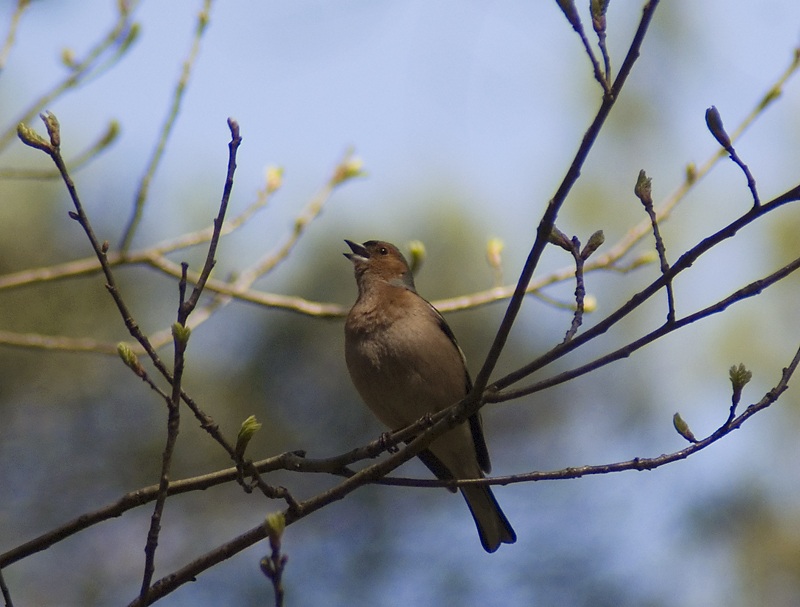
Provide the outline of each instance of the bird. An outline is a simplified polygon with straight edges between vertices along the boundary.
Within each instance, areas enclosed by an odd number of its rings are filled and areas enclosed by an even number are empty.
[[[398,430],[454,404],[464,398],[472,387],[464,356],[451,329],[436,308],[417,293],[408,263],[397,247],[387,242],[372,240],[360,244],[344,239],[352,252],[343,254],[352,262],[359,294],[345,321],[345,357],[348,370],[355,388],[372,413],[391,430]],[[437,478],[444,480],[481,478],[492,469],[479,413],[475,413],[462,423],[435,440],[418,456]],[[490,553],[495,552],[502,543],[513,544],[517,536],[488,485],[464,485],[460,489],[475,523],[483,548]]]

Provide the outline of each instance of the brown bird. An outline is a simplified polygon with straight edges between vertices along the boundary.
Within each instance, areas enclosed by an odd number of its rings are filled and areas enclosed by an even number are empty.
[[[417,293],[409,266],[397,247],[387,242],[369,241],[361,245],[345,239],[352,252],[344,254],[353,263],[358,287],[358,297],[345,322],[345,356],[351,378],[362,399],[380,421],[393,430],[402,429],[428,414],[435,413],[460,401],[472,387],[463,355],[450,328],[437,310]],[[418,458],[440,479],[478,479],[490,471],[490,461],[479,414],[475,414],[465,422],[435,440]],[[515,543],[516,536],[488,485],[460,487],[474,520],[484,549],[492,553],[503,543]]]

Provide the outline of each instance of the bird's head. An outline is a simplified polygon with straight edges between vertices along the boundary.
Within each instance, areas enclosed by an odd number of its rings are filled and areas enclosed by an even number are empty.
[[[353,252],[344,254],[354,265],[355,274],[360,290],[373,281],[382,283],[415,291],[413,277],[406,259],[395,245],[383,241],[371,240],[362,244],[358,244],[349,240],[344,240]]]

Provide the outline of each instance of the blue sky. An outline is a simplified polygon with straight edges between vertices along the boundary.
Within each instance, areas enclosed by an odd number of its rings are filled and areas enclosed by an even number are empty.
[[[506,278],[513,278],[524,258],[541,211],[562,178],[600,99],[578,39],[554,2],[418,1],[393,2],[251,1],[215,3],[181,113],[155,181],[137,246],[204,225],[215,214],[227,162],[228,116],[238,119],[244,136],[232,203],[234,211],[247,205],[261,186],[266,165],[285,167],[285,185],[271,207],[219,260],[224,269],[256,257],[286,230],[303,204],[324,182],[343,152],[353,146],[369,174],[338,191],[292,263],[305,264],[304,249],[340,254],[344,239],[384,238],[401,244],[459,215],[468,218],[478,260],[487,237],[498,236],[507,242]],[[773,487],[786,480],[753,455],[768,437],[781,436],[781,422],[754,422],[760,434],[741,433],[691,462],[652,473],[497,491],[521,538],[518,545],[489,557],[475,550],[474,532],[437,509],[427,520],[398,520],[394,540],[386,549],[394,569],[382,572],[363,604],[392,604],[391,596],[419,604],[442,604],[450,584],[478,605],[502,587],[518,603],[559,595],[565,585],[548,565],[575,561],[576,571],[591,573],[585,587],[561,598],[586,605],[605,580],[609,590],[629,588],[628,600],[688,606],[730,602],[738,590],[727,574],[735,557],[720,545],[696,547],[681,520],[687,496],[726,490],[729,476],[743,469]],[[640,168],[652,176],[657,199],[678,186],[687,161],[702,162],[717,146],[705,128],[704,109],[716,104],[728,126],[735,126],[788,64],[800,38],[800,3],[790,0],[740,3],[686,0],[662,3],[622,100],[613,115],[559,224],[563,231],[584,235],[602,227],[611,243],[631,225],[625,210]],[[118,238],[189,48],[200,2],[143,2],[136,14],[143,30],[134,48],[117,67],[50,106],[62,123],[66,153],[83,149],[115,118],[121,122],[122,137],[114,147],[76,176],[90,213],[112,243]],[[107,0],[33,3],[23,21],[18,42],[0,81],[0,106],[7,123],[65,72],[58,58],[66,46],[80,55],[111,26],[115,3]],[[663,404],[667,423],[675,409],[687,407],[698,425],[713,427],[719,411],[703,405],[726,399],[726,366],[685,343],[670,342],[623,372],[643,374],[647,362],[664,364],[670,375],[640,396]],[[779,104],[763,117],[737,149],[759,179],[764,199],[797,184],[800,84],[792,80]],[[338,525],[357,533],[358,516],[332,509],[317,526],[297,527],[293,558],[298,604],[322,604],[349,567],[329,552],[342,548],[329,538]],[[665,230],[675,253],[723,222],[720,212],[748,202],[743,177],[730,163],[723,163]],[[587,410],[583,425],[562,438],[568,457],[552,459],[568,466],[668,449],[667,426],[628,445],[606,444],[594,451],[586,436],[617,431],[599,410]],[[729,274],[708,266],[686,286],[686,303],[741,285],[741,276],[775,266],[766,246],[737,252],[741,266]],[[613,2],[608,14],[612,66],[619,66],[641,10],[637,2]],[[176,595],[174,604],[218,601],[232,572],[225,569],[206,585]],[[389,520],[392,507],[413,507],[417,494],[369,493]],[[0,155],[0,164],[42,166],[42,156],[19,146]],[[458,268],[443,242],[432,241],[430,263]],[[613,403],[615,387],[600,396],[583,383],[576,389],[590,402]],[[775,361],[755,361],[773,374],[760,378],[759,389],[775,379]],[[440,563],[454,564],[445,583],[435,577]],[[691,399],[675,403],[675,386],[687,386]],[[11,2],[0,3],[0,31],[4,31]],[[513,455],[497,444],[498,462],[514,464]],[[782,334],[782,328],[751,329],[756,336]],[[704,363],[714,368],[716,384],[699,372]],[[250,525],[229,522],[231,535]],[[337,602],[355,604],[342,589]],[[446,527],[448,543],[433,539]],[[730,356],[751,350],[737,343]],[[316,573],[319,584],[304,583]],[[345,266],[339,279],[351,279]]]

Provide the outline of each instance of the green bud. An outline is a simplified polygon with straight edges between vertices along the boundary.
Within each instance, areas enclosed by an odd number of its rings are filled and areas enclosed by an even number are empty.
[[[593,253],[603,244],[605,239],[604,234],[602,230],[598,230],[590,236],[589,240],[581,253],[581,258],[585,260]]]
[[[410,269],[412,274],[416,274],[421,267],[426,257],[426,248],[423,242],[418,240],[415,240],[408,243],[408,247],[410,256]]]
[[[117,345],[117,350],[118,354],[126,366],[127,366],[131,369],[141,378],[145,377],[146,373],[137,356],[129,345],[124,342],[119,342]]]
[[[593,15],[605,15],[609,4],[610,4],[610,0],[591,0],[590,4],[590,8]]]
[[[694,443],[698,442],[688,425],[682,418],[679,413],[676,412],[673,417],[673,425],[676,431],[683,437],[688,441]]]
[[[279,550],[282,536],[284,532],[286,524],[285,521],[285,516],[283,512],[274,512],[267,515],[265,519],[264,525],[272,550]]]
[[[106,131],[103,136],[100,140],[98,145],[103,148],[109,145],[119,136],[120,130],[120,123],[116,120],[111,120]]]
[[[492,268],[499,269],[502,263],[502,259],[501,255],[505,245],[502,239],[496,238],[492,238],[487,242],[486,254],[488,263]]]
[[[34,130],[23,123],[19,123],[17,127],[17,133],[20,140],[25,144],[29,146],[43,151],[49,154],[53,151],[51,145]]]
[[[188,342],[189,338],[191,334],[191,329],[187,326],[181,324],[175,321],[172,326],[172,334],[174,339],[180,343],[185,346]]]
[[[734,389],[738,389],[741,390],[752,378],[752,374],[741,362],[738,366],[734,365],[730,368],[729,373],[730,379],[733,385]]]
[[[363,162],[360,158],[348,156],[337,168],[332,179],[333,185],[338,185],[350,179],[362,176],[365,174],[363,170]]]
[[[735,408],[741,398],[742,391],[744,387],[752,378],[752,374],[741,362],[738,366],[736,365],[732,366],[729,371],[729,375],[733,390],[732,401]]]
[[[141,28],[139,23],[133,23],[129,29],[128,33],[122,44],[120,45],[119,52],[121,54],[127,52],[131,46],[138,38],[141,32]]]
[[[310,217],[307,215],[300,215],[295,219],[294,226],[294,231],[298,233],[302,231],[306,227],[310,220]]]
[[[571,252],[573,249],[571,240],[563,233],[556,227],[554,225],[549,236],[549,241],[550,243],[560,247],[565,250]]]
[[[590,10],[592,17],[593,27],[596,32],[605,32],[606,28],[606,13],[610,0],[591,0],[590,5]]]
[[[279,189],[282,186],[284,170],[280,167],[270,166],[265,171],[267,192],[272,193]]]
[[[697,168],[694,162],[691,162],[686,165],[685,176],[686,181],[688,184],[692,184],[696,181],[697,177]]]
[[[61,54],[61,60],[64,66],[71,69],[75,69],[77,67],[77,63],[74,50],[70,48],[63,48]]]
[[[52,112],[46,111],[40,114],[40,116],[44,123],[50,138],[51,147],[56,149],[60,147],[61,140],[60,139],[60,125],[55,115]]]
[[[759,104],[759,108],[764,108],[779,97],[781,96],[782,92],[781,87],[776,85],[769,90],[763,98]]]
[[[634,190],[635,195],[640,199],[645,206],[651,206],[652,202],[651,189],[652,179],[647,177],[644,170],[640,170]]]
[[[262,424],[258,422],[255,416],[251,415],[242,423],[237,437],[237,441],[235,449],[236,454],[241,458],[244,454],[247,446],[254,435],[262,426]]]

